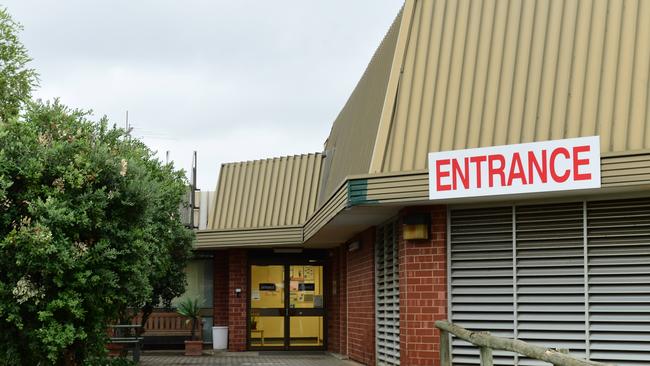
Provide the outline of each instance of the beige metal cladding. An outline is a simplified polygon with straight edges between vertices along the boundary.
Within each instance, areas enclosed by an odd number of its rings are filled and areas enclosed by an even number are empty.
[[[427,169],[405,172],[397,172],[361,175],[350,177],[347,190],[349,203],[356,205],[404,204],[429,201],[429,177]],[[650,150],[640,150],[635,152],[621,153],[608,153],[603,155],[601,159],[602,189],[622,188],[631,188],[630,191],[647,189],[650,184]],[[305,233],[307,238],[307,229],[314,220],[310,219],[306,225]],[[320,209],[314,218],[318,217]]]
[[[385,93],[392,62],[401,16],[401,12],[397,16],[377,50],[352,94],[334,122],[326,146],[325,168],[319,201],[321,205],[343,181],[347,175],[367,173],[369,168],[378,125],[384,101]]]
[[[243,229],[238,229],[204,230],[197,232],[194,249],[208,249],[228,247],[255,246],[289,246],[302,244],[302,226],[288,226],[284,227]]]
[[[315,211],[323,156],[319,153],[252,161],[222,164],[216,195],[216,201],[208,225],[208,230],[261,228],[302,225],[310,214]]]
[[[405,49],[402,66],[392,68],[388,93],[397,95],[383,107],[391,112],[382,115],[370,172],[406,171],[424,169],[428,152],[595,135],[600,135],[602,152],[617,152],[650,148],[650,0],[542,0],[520,1],[490,0],[408,0],[405,9],[412,8],[412,13],[404,12],[404,24],[410,24],[402,45],[398,42],[396,49]]]

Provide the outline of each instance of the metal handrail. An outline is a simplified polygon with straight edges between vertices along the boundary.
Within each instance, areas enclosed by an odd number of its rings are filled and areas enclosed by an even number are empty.
[[[527,357],[551,363],[556,366],[614,366],[609,364],[577,358],[568,354],[568,350],[559,350],[551,349],[529,344],[524,341],[493,336],[488,332],[477,332],[471,331],[449,322],[445,321],[436,321],[435,326],[441,330],[440,352],[441,366],[451,366],[450,345],[449,333],[480,348],[481,366],[493,366],[492,350],[500,350],[514,352]]]

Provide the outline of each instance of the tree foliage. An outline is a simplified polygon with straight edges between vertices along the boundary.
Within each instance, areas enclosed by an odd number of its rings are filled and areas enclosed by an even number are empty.
[[[12,117],[17,116],[22,106],[30,100],[31,92],[33,88],[37,85],[38,77],[35,70],[26,66],[31,60],[26,49],[19,39],[18,34],[22,27],[16,22],[15,22],[6,10],[0,7],[0,123],[7,120]]]
[[[0,9],[0,365],[57,365],[104,364],[107,325],[131,313],[130,309],[151,308],[152,304],[167,303],[184,292],[185,280],[183,269],[191,253],[192,232],[181,224],[179,210],[187,191],[187,183],[183,172],[174,170],[172,165],[162,164],[144,144],[128,136],[126,131],[109,126],[105,117],[98,122],[91,121],[87,112],[71,109],[58,102],[35,102],[28,100],[37,81],[37,73],[26,66],[30,59],[17,35],[21,28],[4,9]]]
[[[56,101],[52,103],[34,103],[29,106],[22,121],[14,119],[0,126],[0,276],[0,359],[6,364],[80,364],[86,357],[103,354],[107,324],[116,319],[129,307],[139,307],[151,300],[155,277],[173,267],[184,266],[190,252],[192,233],[181,225],[178,210],[187,188],[184,174],[160,163],[145,145],[126,136],[124,130],[108,127],[105,118],[97,124],[89,121],[85,112],[67,108]],[[173,296],[182,291],[183,278],[175,283],[177,291],[166,296]]]

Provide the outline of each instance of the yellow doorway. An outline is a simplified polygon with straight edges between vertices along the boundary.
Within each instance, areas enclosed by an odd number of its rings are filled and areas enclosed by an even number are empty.
[[[325,304],[323,284],[323,266],[310,264],[283,265],[271,264],[255,264],[250,267],[251,278],[250,297],[250,309],[248,338],[250,349],[258,349],[323,348],[325,344],[324,335],[324,312]]]

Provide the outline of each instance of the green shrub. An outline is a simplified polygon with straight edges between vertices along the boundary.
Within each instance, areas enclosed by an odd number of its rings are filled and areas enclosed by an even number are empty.
[[[30,59],[17,35],[21,28],[4,9],[0,8],[0,365],[44,365],[131,364],[124,360],[106,360],[107,325],[120,319],[128,319],[132,309],[150,311],[154,304],[167,303],[184,292],[185,279],[183,269],[190,254],[193,233],[180,222],[179,209],[187,192],[187,183],[183,172],[174,170],[172,165],[162,164],[146,146],[120,129],[108,126],[108,120],[91,121],[87,112],[70,109],[56,101],[48,103],[30,101],[31,90],[38,82],[36,72],[27,66]]]
[[[21,120],[13,120],[0,125],[0,269],[0,360],[19,360],[18,364],[80,364],[89,356],[103,354],[106,337],[106,325],[116,320],[131,307],[139,308],[151,300],[153,293],[153,278],[171,269],[170,262],[182,266],[189,255],[193,233],[182,226],[178,211],[187,187],[184,175],[159,162],[143,144],[126,136],[122,130],[108,127],[105,119],[96,124],[88,120],[86,114],[55,103],[32,103]],[[175,275],[179,292],[183,287],[183,276]]]

